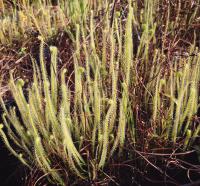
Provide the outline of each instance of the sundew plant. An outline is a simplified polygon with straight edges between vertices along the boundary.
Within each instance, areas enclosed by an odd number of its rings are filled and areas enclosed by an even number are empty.
[[[104,184],[114,180],[108,171],[111,164],[132,160],[137,155],[141,152],[151,152],[151,149],[156,148],[158,142],[173,148],[179,146],[179,150],[183,153],[193,148],[200,134],[200,125],[198,117],[199,107],[200,55],[197,41],[198,33],[194,28],[190,41],[184,41],[188,43],[185,51],[173,50],[180,41],[196,23],[199,12],[199,6],[192,5],[194,11],[183,16],[180,8],[187,8],[189,2],[179,2],[174,5],[169,2],[166,6],[166,11],[162,12],[162,0],[124,1],[111,1],[107,0],[91,1],[73,0],[59,1],[55,7],[51,1],[41,1],[36,2],[24,1],[14,1],[12,13],[8,13],[5,8],[7,5],[4,1],[0,1],[1,13],[0,23],[1,27],[0,34],[0,42],[4,45],[11,44],[14,39],[27,37],[28,29],[37,30],[38,34],[37,38],[40,43],[39,52],[39,64],[32,56],[30,61],[33,71],[32,81],[27,84],[22,77],[14,78],[14,71],[10,71],[9,89],[16,103],[15,107],[7,107],[3,97],[0,98],[1,106],[3,110],[2,117],[3,122],[0,126],[0,136],[8,150],[32,171],[36,167],[46,176],[49,182],[59,185],[70,185],[75,179],[83,182]],[[59,68],[59,48],[50,45],[51,60],[47,61],[45,57],[45,50],[46,40],[61,30],[69,35],[73,43],[73,53],[71,57],[73,69]],[[179,30],[181,25],[185,25],[184,30],[185,35]],[[50,72],[47,71],[47,63],[50,64]],[[172,9],[176,12],[175,20],[173,16]],[[104,178],[110,178],[106,182]]]

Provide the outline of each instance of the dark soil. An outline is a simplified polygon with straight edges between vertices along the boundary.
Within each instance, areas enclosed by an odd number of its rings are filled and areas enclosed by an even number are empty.
[[[126,165],[116,166],[116,165],[112,167],[112,172],[115,172],[116,176],[112,178],[116,181],[113,182],[110,180],[109,186],[114,186],[118,185],[123,186],[127,186],[131,185],[136,186],[136,185],[147,186],[151,185],[156,186],[180,186],[178,185],[199,186],[200,184],[200,170],[199,166],[195,152],[184,158],[184,163],[178,165],[175,163],[179,162],[175,159],[168,160],[168,168],[163,166],[165,166],[162,161],[157,160],[157,164],[154,165],[159,167],[159,163],[164,169],[158,168],[165,172],[163,176],[157,169],[150,165],[145,162],[142,166],[142,161],[140,161],[141,170],[137,169],[134,165]],[[43,175],[38,172],[39,171],[30,172],[23,167],[17,159],[10,155],[8,151],[4,147],[1,141],[0,146],[1,150],[0,157],[1,164],[0,169],[1,175],[0,173],[0,178],[1,186],[33,186],[39,177]],[[43,179],[36,185],[41,186],[47,185],[48,186],[54,186],[44,179]],[[85,182],[83,183],[74,184],[78,186],[82,185],[89,186],[93,183]],[[95,185],[102,185],[100,184],[94,183],[92,184]],[[154,160],[157,158],[153,156]],[[192,163],[192,165],[189,164]]]
[[[25,169],[17,159],[10,155],[10,154],[6,148],[5,147],[1,140],[0,145],[1,152],[0,155],[0,163],[1,161],[0,170],[0,185],[3,186],[20,186],[24,185],[25,175],[26,175],[26,171]]]
[[[7,149],[4,144],[2,140],[0,138],[0,150],[1,148],[0,155],[0,185],[3,186],[21,186],[25,185],[23,184],[25,179],[26,171],[27,171],[19,161],[19,160],[14,157],[11,154]],[[7,103],[7,105],[12,106],[15,104],[13,103],[15,102],[11,101]],[[0,107],[0,115],[2,115],[2,111]],[[0,123],[2,123],[1,116],[0,118]]]

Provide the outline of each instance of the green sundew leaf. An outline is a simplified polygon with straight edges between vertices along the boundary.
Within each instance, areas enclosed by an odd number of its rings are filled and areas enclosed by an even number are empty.
[[[45,104],[45,116],[46,122],[48,126],[48,127],[52,127],[54,135],[56,136],[56,140],[59,140],[60,136],[61,133],[59,123],[56,114],[56,109],[54,105],[53,101],[51,98],[50,87],[50,83],[48,77],[47,79],[47,75],[46,68],[44,62],[44,41],[42,37],[40,35],[39,38],[41,40],[40,49],[40,64],[41,68],[43,85],[44,94],[45,100],[44,98]],[[55,83],[54,80],[52,80],[54,84]],[[58,85],[53,85],[56,86]],[[56,93],[54,96],[55,97]]]
[[[85,29],[83,25],[81,25],[81,31],[83,42],[83,48],[85,56],[85,61],[86,65],[85,63],[86,73],[85,71],[86,75],[86,79],[88,84],[88,87],[89,91],[91,97],[92,95],[91,87],[90,72],[90,64],[88,50],[86,45],[87,41],[85,34]]]
[[[103,37],[102,41],[103,39],[102,43],[103,41],[102,54],[102,70],[104,74],[102,75],[106,76],[106,67],[107,53],[107,41],[108,29],[106,29],[103,31],[103,32],[102,38]]]
[[[35,136],[35,140],[34,138],[35,142],[34,146],[35,150],[35,153],[37,157],[38,162],[40,165],[42,169],[43,167],[48,170],[51,170],[50,165],[50,161],[47,157],[46,153],[42,144],[41,139],[39,136]]]
[[[132,30],[133,14],[133,9],[130,5],[129,10],[126,26],[125,37],[125,46],[124,59],[124,63],[123,65],[126,79],[126,83],[129,87],[130,76],[130,72],[132,64],[133,56],[133,47],[132,34]]]
[[[120,145],[122,148],[124,143],[125,137],[125,133],[127,121],[127,115],[128,99],[128,88],[126,84],[123,84],[123,92],[122,99],[120,107],[120,112],[119,125],[121,129],[119,132],[120,136]]]
[[[94,34],[95,30],[94,25],[94,13],[95,12],[91,11],[90,22],[90,45],[92,50],[96,55],[96,50],[95,43]]]
[[[26,166],[30,168],[32,167],[27,163],[25,159],[23,159],[21,155],[16,152],[11,146],[3,130],[3,124],[0,124],[0,136],[2,139],[4,143],[10,152],[17,158]]]
[[[136,138],[137,140],[136,136],[137,138],[136,133],[136,127],[134,117],[134,113],[132,112],[132,108],[129,108],[132,106],[129,106],[128,109],[127,113],[128,111],[128,116],[129,122],[128,120],[129,126],[129,128],[131,136],[133,143],[134,144],[136,144]]]
[[[122,50],[123,44],[122,46],[123,37],[123,33],[121,20],[118,21],[117,17],[115,20],[116,33],[117,37],[118,49],[118,57],[117,61],[119,62],[122,58]]]
[[[51,55],[51,93],[52,101],[56,112],[57,110],[58,94],[58,89],[57,80],[58,82],[57,75],[57,54],[58,52],[56,47],[50,47]]]
[[[102,133],[103,137],[102,135],[103,141],[101,142],[103,142],[102,146],[103,146],[100,160],[99,164],[99,168],[101,168],[105,165],[106,159],[108,153],[109,143],[109,130],[110,132],[109,128],[110,120],[113,113],[113,102],[114,101],[110,100],[110,106],[105,118],[104,122],[103,123],[103,135]]]
[[[8,134],[9,136],[17,146],[21,148],[20,140],[15,134],[13,131],[12,129],[11,131],[10,125],[7,121],[5,112],[4,114],[2,114],[3,123],[6,127],[7,131],[8,129]],[[19,128],[17,127],[19,126],[15,127],[15,128]],[[21,131],[21,128],[20,129]]]
[[[15,83],[12,75],[12,71],[10,74],[11,79],[10,80],[10,88],[15,101],[17,105],[21,115],[23,122],[26,126],[27,128],[28,126],[28,120],[29,122],[27,110],[28,104],[22,90],[23,82],[21,79],[17,81],[16,85]]]
[[[33,96],[34,94],[34,104],[38,112],[42,114],[42,115],[44,114],[44,110],[42,106],[42,98],[43,100],[41,86],[41,82],[38,82],[37,78],[36,77],[36,76],[40,76],[35,74],[35,69],[34,71],[34,81],[32,85],[32,89],[31,91]]]
[[[83,109],[83,102],[82,98],[83,90],[82,76],[85,70],[83,67],[78,66],[78,62],[75,56],[74,60],[75,76],[75,88],[74,103],[74,107],[75,113],[74,111],[75,123],[76,137],[78,138],[80,137],[79,132],[83,131],[85,134],[86,132],[85,117]],[[78,121],[78,116],[80,116],[80,121]],[[77,124],[80,122],[82,124]]]
[[[120,102],[120,107],[119,120],[119,124],[117,134],[113,147],[112,147],[110,155],[112,155],[116,149],[120,142],[120,138],[122,137],[122,132],[123,134],[124,129],[123,129],[125,125],[125,118],[123,108],[122,99]]]
[[[47,77],[47,73],[44,59],[44,47],[45,43],[43,38],[42,36],[38,36],[38,39],[41,41],[40,46],[40,54],[39,52],[40,56],[39,57],[40,61],[40,65],[42,74],[42,79],[45,92],[47,88],[46,85],[47,87],[47,82],[49,82]]]
[[[61,74],[61,85],[62,99],[61,106],[64,110],[64,113],[65,115],[68,119],[69,120],[71,121],[67,123],[70,125],[66,126],[71,130],[73,130],[73,128],[71,120],[70,105],[70,92],[67,86],[66,87],[65,79],[65,75],[67,71],[68,70],[64,69]],[[60,118],[62,117],[62,113],[60,111]]]
[[[115,61],[115,51],[116,45],[115,47],[116,43],[114,42],[116,42],[113,36],[113,29],[112,29],[110,38],[111,42],[111,51],[110,68],[110,72],[112,79],[112,92],[113,108],[113,113],[110,124],[110,132],[112,131],[115,123],[116,118],[117,102],[117,89],[118,73],[118,65],[119,65],[117,61]]]
[[[188,146],[190,139],[192,135],[192,134],[191,130],[187,130],[186,136],[184,144],[184,150],[186,150]]]
[[[76,28],[76,55],[78,60],[80,60],[80,27],[77,23]]]
[[[30,140],[27,136],[25,130],[29,127],[24,127],[17,116],[16,112],[15,107],[11,108],[10,111],[9,116],[7,116],[9,120],[12,124],[20,138],[28,145],[30,145]]]
[[[49,174],[50,172],[50,174],[53,178],[54,179],[60,182],[62,182],[62,180],[56,171],[54,171],[51,167],[51,162],[49,158],[48,160],[48,155],[46,153],[41,141],[41,138],[36,136],[35,139],[34,150],[35,148],[35,157],[37,161],[37,162],[41,168],[44,172]]]
[[[48,140],[49,136],[48,131],[48,126],[47,128],[43,112],[38,109],[38,105],[36,104],[37,100],[36,100],[37,98],[34,93],[33,91],[33,94],[30,90],[29,95],[29,99],[30,111],[32,114],[32,119],[36,129],[38,130],[40,134],[42,134],[43,137]]]
[[[28,105],[27,109],[28,117],[28,122],[31,127],[28,129],[33,132],[33,136],[35,137],[39,136],[38,129],[36,128],[36,124],[35,124],[33,119],[34,119],[32,116],[30,106],[28,103],[27,107]]]
[[[3,100],[1,96],[0,97],[0,104],[2,108],[6,115],[9,115],[8,111]]]
[[[98,72],[96,72],[94,83],[94,121],[93,128],[92,137],[93,153],[94,151],[94,150],[96,142],[96,135],[98,129],[98,135],[100,135],[102,133],[100,125],[101,119],[101,98],[98,82]]]
[[[200,125],[198,125],[198,127],[196,129],[193,134],[193,138],[199,137],[197,136],[200,135],[199,132],[200,134]]]
[[[168,94],[166,94],[164,93],[163,95],[171,99],[172,102],[177,104],[177,99]]]
[[[160,100],[159,88],[160,76],[160,72],[157,78],[155,90],[155,93],[153,99],[153,117],[152,115],[153,122],[155,122],[158,112],[158,110],[160,106],[159,104],[158,106],[159,98]]]
[[[69,151],[68,154],[69,158],[68,159],[70,168],[75,172],[77,176],[83,179],[86,179],[85,175],[84,177],[83,175],[78,169],[75,164],[73,160],[72,155]],[[83,169],[82,170],[84,173]]]
[[[55,137],[56,135],[56,140],[59,140],[60,139],[61,131],[61,130],[58,120],[55,109],[53,105],[52,101],[50,97],[50,96],[49,94],[46,100],[46,104],[45,109],[46,107],[46,113],[49,118],[49,120],[51,124],[52,130]]]
[[[84,162],[84,161],[76,148],[72,139],[71,133],[68,127],[69,123],[68,125],[67,123],[72,121],[67,118],[66,117],[64,112],[64,108],[61,107],[60,113],[61,113],[60,123],[61,123],[62,132],[63,144],[64,148],[66,148],[68,152],[69,153],[70,153],[75,160],[77,164],[81,167]]]
[[[193,82],[190,89],[190,93],[189,98],[187,103],[186,108],[182,116],[181,117],[180,121],[181,125],[185,120],[187,116],[187,122],[184,130],[184,134],[185,134],[188,128],[191,121],[192,116],[197,112],[197,89],[194,84]],[[180,131],[180,128],[179,129]]]

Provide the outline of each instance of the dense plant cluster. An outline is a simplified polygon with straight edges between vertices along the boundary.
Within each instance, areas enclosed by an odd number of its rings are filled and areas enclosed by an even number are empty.
[[[0,42],[5,45],[12,42],[15,37],[25,38],[29,28],[38,30],[40,44],[39,59],[39,64],[32,57],[33,75],[33,82],[29,84],[27,89],[24,88],[25,81],[20,78],[16,81],[11,70],[9,86],[17,107],[7,108],[2,97],[1,104],[4,111],[2,116],[3,122],[0,126],[0,135],[8,149],[25,165],[32,169],[35,165],[47,175],[50,182],[66,186],[69,180],[68,174],[83,180],[98,181],[106,177],[104,172],[111,162],[133,159],[135,150],[151,151],[152,143],[154,147],[159,140],[165,145],[170,144],[175,147],[178,143],[183,151],[192,148],[200,133],[200,125],[198,117],[199,103],[200,57],[197,40],[198,34],[196,30],[191,34],[189,43],[184,52],[180,50],[172,51],[179,43],[180,38],[184,38],[188,31],[195,25],[199,11],[198,1],[192,5],[188,2],[172,4],[161,0],[128,1],[121,3],[117,1],[67,1],[60,1],[56,7],[52,7],[50,2],[42,2],[16,1],[15,5],[21,5],[19,10],[13,8],[11,15],[6,10],[4,1],[0,1],[2,16],[0,20]],[[58,49],[54,46],[50,46],[51,56],[51,61],[46,61],[44,51],[45,40],[60,30],[64,30],[72,40],[75,49],[72,56],[73,68],[69,77],[68,69],[58,69]],[[189,7],[190,4],[194,13],[182,16],[181,9]],[[184,35],[179,29],[181,24],[185,26]],[[50,73],[47,72],[46,63],[50,63]],[[177,10],[175,20],[172,11],[173,9]],[[162,12],[164,5],[167,10]]]

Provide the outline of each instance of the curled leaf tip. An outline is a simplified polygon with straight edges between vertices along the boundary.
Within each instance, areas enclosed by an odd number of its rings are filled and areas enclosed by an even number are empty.
[[[0,130],[3,129],[4,125],[2,124],[0,124]]]
[[[44,40],[42,36],[40,35],[39,34],[38,38],[41,42],[42,41]]]
[[[25,83],[23,79],[22,80],[21,78],[17,80],[17,85],[22,86],[23,87]]]

